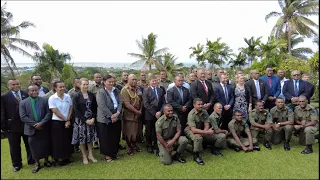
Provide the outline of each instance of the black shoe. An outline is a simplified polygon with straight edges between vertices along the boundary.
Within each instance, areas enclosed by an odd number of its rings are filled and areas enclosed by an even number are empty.
[[[159,149],[157,149],[156,152],[156,156],[159,157]]]
[[[137,146],[135,146],[134,150],[137,152],[142,152],[142,150]]]
[[[32,169],[32,173],[36,173],[40,170],[40,166],[35,166],[33,170]]]
[[[14,167],[14,170],[12,171],[16,172],[20,171],[22,167],[18,166]]]
[[[186,163],[186,160],[181,157],[179,153],[176,153],[173,158],[175,160],[181,163]]]
[[[119,144],[119,150],[126,150],[126,147]]]
[[[28,165],[34,165],[35,163],[34,159],[33,161],[28,162]]]
[[[75,152],[78,153],[80,152],[79,146],[78,148],[77,145],[74,149]]]
[[[153,154],[154,152],[152,148],[148,147],[147,150],[147,152]]]
[[[309,154],[313,152],[312,146],[311,148],[307,146],[301,153],[302,154]]]
[[[70,164],[71,163],[70,159],[65,159],[59,162],[60,167],[61,166],[64,166]]]
[[[264,145],[267,149],[272,150],[272,148],[270,144],[268,143],[264,143]]]
[[[223,154],[219,151],[215,149],[211,149],[211,154],[218,156],[223,156]]]
[[[194,161],[198,163],[196,164],[203,165],[205,164],[199,155],[194,155]]]
[[[235,146],[234,148],[233,146],[234,151],[239,152],[240,150],[240,148]]]
[[[290,146],[289,142],[285,142],[284,145],[284,149],[285,151],[289,151],[290,150]]]
[[[53,165],[49,162],[46,163],[46,162],[43,164],[45,165],[43,166],[48,168],[52,166]]]
[[[258,146],[253,146],[253,150],[255,150],[260,151],[260,147]]]

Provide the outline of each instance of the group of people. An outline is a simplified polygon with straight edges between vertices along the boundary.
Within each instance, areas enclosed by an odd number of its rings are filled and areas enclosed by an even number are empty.
[[[44,159],[44,168],[58,165],[63,166],[71,163],[70,158],[75,149],[80,148],[83,164],[91,162],[97,162],[93,154],[93,144],[99,142],[100,153],[105,156],[106,163],[118,159],[118,151],[126,149],[129,156],[142,151],[137,144],[146,141],[147,153],[155,153],[163,164],[168,165],[174,160],[184,164],[186,160],[181,156],[186,149],[193,154],[195,162],[201,165],[205,164],[200,155],[204,148],[210,147],[211,153],[218,156],[223,156],[221,149],[229,147],[238,152],[242,150],[247,152],[260,149],[258,143],[261,136],[263,145],[268,149],[272,149],[271,144],[278,144],[284,141],[284,149],[289,152],[292,133],[298,135],[301,143],[307,147],[300,153],[308,154],[313,152],[312,145],[315,139],[314,135],[318,130],[319,115],[315,108],[309,104],[315,87],[309,82],[310,74],[301,75],[299,70],[291,72],[291,80],[284,78],[284,71],[280,70],[274,76],[272,67],[267,66],[265,70],[265,75],[261,77],[257,70],[250,70],[250,79],[244,76],[243,71],[237,71],[234,80],[230,80],[226,71],[218,68],[214,77],[212,71],[201,69],[194,69],[186,82],[184,73],[178,73],[172,82],[167,79],[165,71],[161,71],[159,75],[148,74],[140,72],[139,82],[136,75],[122,72],[121,81],[117,83],[114,75],[108,75],[102,76],[98,73],[94,74],[94,84],[89,87],[89,80],[85,78],[76,78],[72,89],[67,92],[63,82],[57,79],[52,82],[52,91],[42,86],[41,76],[35,74],[31,78],[31,82],[26,91],[20,89],[20,85],[18,79],[9,79],[7,84],[10,91],[1,95],[1,130],[7,132],[12,163],[15,172],[22,168],[21,149],[20,144],[22,136],[27,152],[28,164],[35,164],[33,173],[38,172],[41,167],[39,159]],[[120,145],[121,136],[126,142],[127,148]],[[53,161],[48,161],[50,155]]]

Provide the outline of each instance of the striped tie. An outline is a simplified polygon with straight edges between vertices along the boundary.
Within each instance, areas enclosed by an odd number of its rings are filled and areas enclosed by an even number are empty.
[[[15,96],[18,102],[22,101],[21,100],[20,96],[19,95],[17,91],[15,94]]]

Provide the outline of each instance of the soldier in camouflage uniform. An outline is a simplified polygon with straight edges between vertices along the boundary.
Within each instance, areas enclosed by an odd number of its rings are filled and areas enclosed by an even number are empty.
[[[319,130],[319,118],[318,113],[317,113],[315,108],[309,104],[307,98],[304,96],[299,96],[299,105],[295,107],[294,114],[294,118],[297,125],[294,125],[294,126],[296,130],[300,130],[300,134],[299,138],[300,143],[306,145],[306,148],[300,153],[305,154],[309,154],[313,152],[312,145],[313,144],[315,139],[314,134],[316,132]]]
[[[164,89],[166,93],[166,91],[167,89],[169,84],[172,82],[168,80],[167,77],[166,71],[161,71],[160,74],[161,77],[160,82],[160,87],[161,85]]]
[[[160,160],[164,165],[168,165],[172,163],[172,159],[171,154],[174,148],[174,146],[177,147],[176,153],[173,157],[174,160],[176,160],[181,163],[185,163],[186,162],[181,156],[181,155],[184,151],[186,148],[188,143],[188,139],[184,136],[181,136],[181,125],[179,120],[177,116],[173,114],[173,108],[170,104],[166,104],[165,106],[164,104],[164,115],[161,116],[157,121],[155,125],[157,137],[158,141],[157,142],[159,148],[160,154],[159,152]]]
[[[242,113],[240,110],[235,110],[233,113],[233,119],[229,122],[228,126],[229,130],[229,134],[227,140],[227,144],[237,152],[239,152],[241,147],[243,151],[247,152],[255,150],[260,151],[260,147],[256,145],[258,143],[256,138],[252,138],[250,131],[249,126],[244,120],[243,122]]]
[[[268,139],[272,139],[272,134],[275,138],[273,142],[273,144],[279,144],[284,139],[281,139],[281,133],[284,133],[285,135],[284,149],[287,151],[291,150],[290,149],[290,147],[289,143],[291,139],[293,130],[293,125],[294,121],[293,110],[290,108],[285,106],[285,103],[283,98],[279,97],[278,99],[277,97],[275,104],[277,105],[271,109],[269,114],[268,117],[267,123],[272,124],[272,127],[273,131],[267,131],[265,136],[268,136]]]
[[[126,72],[122,72],[121,75],[121,82],[117,83],[116,88],[120,90],[121,91],[123,87],[127,84],[128,80],[128,73]]]

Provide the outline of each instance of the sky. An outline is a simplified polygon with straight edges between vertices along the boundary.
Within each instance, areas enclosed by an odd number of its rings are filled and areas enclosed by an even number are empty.
[[[120,1],[116,2],[110,1],[68,1],[47,1],[7,1],[7,11],[13,13],[13,24],[16,25],[26,20],[34,23],[36,27],[22,30],[19,38],[36,41],[40,47],[44,43],[48,43],[61,52],[67,52],[71,54],[73,62],[114,62],[131,63],[138,59],[131,57],[126,53],[140,53],[136,41],[152,32],[158,35],[157,48],[167,47],[171,53],[178,57],[178,62],[191,63],[196,63],[195,59],[188,58],[191,52],[190,48],[198,43],[205,44],[207,38],[213,42],[219,37],[237,53],[239,48],[245,46],[244,38],[257,37],[262,36],[262,42],[266,42],[271,31],[276,22],[277,18],[272,18],[265,22],[265,15],[272,11],[282,12],[277,1],[175,1],[132,1]],[[16,63],[29,63],[34,61],[13,51],[12,55]],[[301,46],[317,49],[317,45],[313,44],[311,40],[306,40]],[[315,22],[319,22],[319,16],[309,18]],[[34,50],[26,49],[33,54]],[[5,4],[2,0],[1,5]]]

